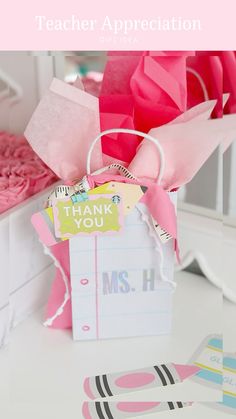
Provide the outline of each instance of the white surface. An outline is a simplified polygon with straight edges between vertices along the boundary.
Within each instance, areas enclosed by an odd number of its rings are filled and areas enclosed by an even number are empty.
[[[201,209],[198,211],[197,207],[185,204],[181,204],[178,210],[178,221],[179,243],[181,251],[181,257],[184,267],[188,266],[194,258],[197,261],[203,273],[214,285],[223,287],[224,296],[230,300],[236,303],[235,259],[236,249],[236,228],[235,223],[227,224],[227,217],[222,225],[222,216],[209,210]],[[216,257],[217,254],[221,257]]]
[[[1,102],[0,123],[0,130],[6,129],[16,133],[22,133],[32,114],[40,98],[44,93],[51,81],[53,76],[56,75],[63,79],[64,73],[64,60],[59,57],[47,56],[37,53],[37,57],[32,55],[28,52],[23,52],[19,51],[15,52],[4,52],[2,51],[0,55],[0,69],[6,73],[10,78],[15,80],[16,84],[23,90],[23,97],[21,101],[10,108],[8,100]]]
[[[9,330],[34,311],[37,310],[45,304],[49,291],[51,280],[53,277],[53,269],[51,259],[43,253],[43,248],[33,227],[29,221],[33,213],[39,211],[54,186],[52,184],[49,188],[31,197],[0,216],[0,264],[1,268],[0,283],[0,345],[6,341]]]
[[[206,279],[187,273],[182,272],[177,274],[178,288],[175,296],[173,332],[171,336],[139,338],[76,343],[72,341],[71,332],[46,329],[41,324],[43,313],[39,312],[24,322],[13,331],[10,347],[0,351],[0,412],[5,419],[22,418],[45,419],[55,417],[59,419],[66,417],[73,419],[82,418],[81,411],[81,405],[86,398],[83,389],[82,384],[85,376],[100,374],[105,372],[134,369],[162,362],[172,361],[185,364],[202,339],[209,333],[221,333],[222,303],[220,291],[213,287]],[[220,398],[219,392],[190,381],[177,385],[168,387],[158,390],[132,394],[125,399],[135,399],[150,400],[180,399],[185,400],[216,400]],[[174,412],[163,413],[161,419],[166,417],[199,418],[201,413],[207,418],[223,418],[224,414],[202,406]],[[231,316],[235,317],[236,307],[229,303],[225,303],[225,312],[227,335],[226,351],[235,351],[236,345],[236,336],[231,334]]]
[[[213,217],[199,213],[195,213],[188,209],[187,205],[182,209],[178,209],[178,216],[177,220],[178,224],[178,236],[179,246],[181,250],[182,260],[188,252],[199,252],[202,256],[204,258],[205,264],[208,270],[213,273],[214,277],[218,278],[220,284],[228,278],[224,278],[224,272],[226,260],[223,266],[223,257],[216,257],[216,255],[222,255],[223,251],[223,238],[222,219],[213,218]]]
[[[67,418],[68,419],[83,419],[83,417],[80,408],[80,403],[76,404],[62,403],[58,402],[57,405],[45,405],[43,402],[37,406],[32,403],[15,405],[17,404],[12,404],[11,407],[4,410],[4,419],[50,419],[54,418],[61,419]],[[137,417],[137,419],[201,419],[229,419],[234,417],[221,411],[210,408],[196,403],[196,404],[191,407],[170,412],[162,412],[159,414],[146,415]]]
[[[236,216],[236,141],[234,141],[228,151],[229,154],[230,152],[230,162],[229,179],[226,178],[226,181],[224,178],[225,185],[228,183],[226,183],[228,180],[229,184],[229,195],[226,197],[228,205],[228,213],[227,215],[234,217]],[[227,118],[232,117],[230,118],[235,118],[235,115],[227,115]],[[224,175],[225,177],[225,172]]]
[[[23,91],[23,99],[13,107],[10,108],[8,100],[1,103],[0,124],[0,129],[2,130],[6,129],[15,132],[20,133],[24,130],[25,126],[35,107],[38,100],[36,67],[34,59],[23,52],[22,53],[18,52],[11,53],[7,52],[1,52],[0,57],[0,68],[12,79],[20,86]]]
[[[236,353],[236,325],[235,327],[236,321],[236,304],[231,303],[225,300],[224,299],[223,312],[223,322],[224,344],[224,351],[227,352],[231,352]]]

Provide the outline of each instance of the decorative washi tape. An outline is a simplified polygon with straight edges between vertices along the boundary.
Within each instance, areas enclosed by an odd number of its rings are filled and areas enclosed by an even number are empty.
[[[48,198],[47,205],[49,207],[51,207],[56,201],[68,198],[76,194],[81,194],[86,193],[90,190],[90,186],[86,177],[86,175],[82,180],[73,185],[60,185],[56,186],[54,190],[50,195]]]

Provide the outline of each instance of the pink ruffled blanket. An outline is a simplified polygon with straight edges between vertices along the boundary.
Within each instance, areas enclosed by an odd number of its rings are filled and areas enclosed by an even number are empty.
[[[36,154],[24,137],[11,134],[7,132],[0,132],[0,213],[2,213],[9,209],[50,185],[57,180],[56,176],[42,161]]]

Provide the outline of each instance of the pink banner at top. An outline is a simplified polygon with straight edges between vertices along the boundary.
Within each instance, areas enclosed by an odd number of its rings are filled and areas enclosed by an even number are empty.
[[[235,0],[229,0],[218,7],[216,1],[197,2],[194,6],[190,0],[179,0],[175,2],[168,2],[153,0],[146,2],[120,0],[116,2],[108,0],[104,0],[97,2],[87,2],[79,0],[69,0],[65,2],[56,2],[45,0],[38,2],[23,0],[19,2],[14,1],[2,2],[0,17],[0,50],[62,50],[138,50],[147,49],[172,51],[177,49],[190,50],[196,49],[209,50],[235,49]]]

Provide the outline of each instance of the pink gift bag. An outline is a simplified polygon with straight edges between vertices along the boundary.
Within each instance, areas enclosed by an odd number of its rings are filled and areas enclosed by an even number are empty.
[[[135,130],[119,129],[111,129],[98,135],[92,144],[88,154],[87,163],[87,177],[94,192],[105,187],[111,194],[107,202],[113,202],[114,208],[119,208],[123,214],[119,232],[98,232],[85,236],[78,234],[69,241],[73,339],[78,340],[94,340],[127,337],[169,334],[171,330],[173,292],[175,287],[174,276],[174,257],[176,241],[176,222],[175,203],[176,193],[167,193],[160,185],[164,170],[165,157],[159,142],[150,135]],[[109,173],[109,166],[99,170],[91,175],[91,163],[92,151],[102,136],[117,133],[138,135],[145,138],[155,146],[154,152],[159,158],[159,167],[156,171],[155,181],[143,183],[124,170],[123,176]],[[102,215],[99,220],[105,223],[106,215]],[[93,202],[91,194],[88,202]],[[83,222],[83,218],[79,215],[79,220]],[[140,194],[137,198],[137,188]]]
[[[176,218],[175,207],[176,193],[167,193],[160,185],[164,170],[164,153],[157,140],[146,134],[134,130],[120,129],[111,129],[99,134],[91,144],[87,158],[87,174],[86,178],[91,190],[109,183],[114,183],[130,185],[128,196],[129,201],[132,193],[132,185],[137,187],[141,192],[129,214],[124,216],[124,225],[121,232],[117,236],[102,234],[98,236],[84,237],[80,235],[51,247],[47,247],[48,254],[52,257],[58,270],[58,276],[54,283],[47,309],[47,318],[45,325],[53,327],[68,328],[72,326],[72,313],[74,313],[73,327],[75,339],[88,339],[168,333],[171,326],[171,311],[172,291],[174,287],[173,277],[174,255],[176,248]],[[123,175],[118,175],[108,169],[120,166],[105,167],[91,174],[92,151],[94,151],[102,135],[113,134],[117,132],[136,135],[144,137],[155,145],[156,153],[159,157],[158,174],[158,181],[141,182],[129,174],[126,168],[120,167]],[[90,279],[91,286],[90,301],[86,308],[80,299],[80,289],[82,282],[78,279],[86,270],[90,271],[94,260],[94,240],[97,241],[97,257],[102,257],[98,263],[100,270],[97,274],[96,281],[100,282],[97,292],[103,289],[103,270],[109,270],[108,266],[111,260],[115,270],[124,270],[124,265],[131,285],[126,287],[131,293],[129,297],[121,293],[116,302],[117,307],[121,306],[130,311],[130,323],[123,324],[122,313],[116,310],[118,330],[106,323],[107,314],[105,310],[112,311],[115,305],[113,292],[111,296],[112,303],[107,305],[108,298],[101,293],[95,296],[95,278]],[[47,246],[49,234],[54,234],[54,230],[46,216],[39,213],[33,217],[33,223],[40,236],[41,241]],[[94,308],[98,301],[100,305],[99,312],[103,314],[99,318],[93,319],[93,323],[99,324],[100,334],[96,334],[95,329],[91,327],[91,333],[80,334],[80,330],[85,331],[80,324],[80,318],[84,320],[84,315]],[[151,275],[152,289],[149,295],[142,282],[148,281],[147,275]],[[137,312],[142,320],[142,327],[137,327],[136,316]],[[148,310],[148,300],[153,309],[152,315],[146,318]],[[138,266],[137,255],[138,250],[143,255]],[[85,259],[84,252],[89,245],[88,254]],[[137,234],[133,235],[134,225]],[[107,254],[104,253],[103,244],[105,247]],[[110,250],[114,254],[111,258]],[[135,270],[138,276],[136,280]],[[72,243],[75,247],[71,249]],[[122,257],[122,267],[120,262]]]

